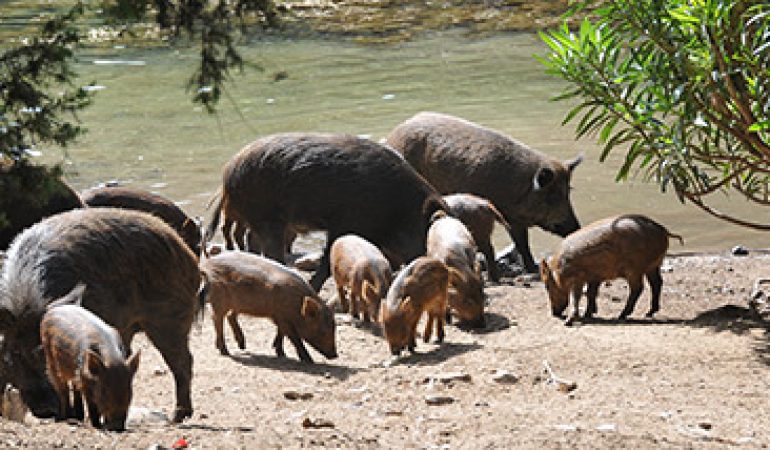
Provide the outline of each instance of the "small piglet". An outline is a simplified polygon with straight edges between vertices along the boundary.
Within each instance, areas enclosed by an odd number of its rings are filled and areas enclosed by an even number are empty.
[[[485,327],[484,310],[485,298],[483,290],[483,283],[476,257],[477,250],[474,239],[463,223],[457,219],[446,215],[442,210],[433,214],[433,220],[427,235],[427,254],[443,262],[449,270],[450,282],[450,290],[448,296],[449,307],[459,317],[461,321],[473,327]]]
[[[380,320],[392,354],[398,356],[404,348],[408,348],[410,352],[414,352],[416,345],[416,327],[424,310],[429,315],[423,335],[424,342],[430,341],[433,325],[435,321],[438,343],[444,340],[444,323],[447,306],[447,294],[449,279],[449,271],[442,262],[432,257],[418,257],[399,272],[380,307]]]
[[[359,310],[363,310],[363,322],[369,322],[371,318],[377,319],[381,301],[386,295],[393,277],[389,262],[378,248],[365,239],[355,235],[344,235],[334,241],[330,251],[331,269],[343,310],[358,319],[359,315]],[[346,297],[346,290],[350,298]]]
[[[675,237],[683,244],[682,236],[669,233],[665,227],[642,215],[621,215],[597,221],[567,236],[549,261],[543,260],[540,267],[541,277],[548,291],[552,313],[560,317],[568,305],[570,292],[573,297],[573,312],[565,322],[568,326],[579,317],[579,301],[586,283],[588,302],[584,317],[590,317],[597,312],[596,300],[600,282],[617,278],[625,278],[629,284],[630,292],[626,305],[618,319],[623,320],[632,313],[643,288],[643,277],[647,278],[652,290],[651,308],[647,314],[649,318],[660,309],[659,302],[662,284],[660,267],[668,247],[668,238]]]
[[[140,351],[127,358],[119,333],[97,316],[78,304],[85,287],[80,283],[66,296],[50,305],[43,316],[40,327],[41,340],[46,362],[47,375],[57,393],[59,400],[58,421],[73,417],[82,421],[84,417],[83,397],[86,403],[91,423],[96,428],[103,428],[113,431],[123,431],[132,395],[132,382],[140,360]],[[70,381],[74,391],[74,407],[70,402]]]
[[[491,235],[493,231],[495,221],[499,222],[510,234],[510,226],[499,210],[487,199],[472,194],[463,193],[442,196],[447,205],[450,215],[460,220],[470,232],[479,250],[485,257],[489,279],[495,282],[499,282],[499,271],[495,259],[495,253],[491,241]]]
[[[330,360],[337,357],[335,338],[335,324],[333,311],[320,299],[315,291],[300,274],[272,260],[250,253],[231,250],[203,260],[199,266],[205,282],[200,293],[202,301],[207,301],[211,303],[216,334],[216,345],[222,355],[229,355],[224,338],[223,322],[226,315],[240,349],[245,349],[245,338],[237,320],[238,314],[269,318],[277,325],[277,333],[273,346],[278,357],[284,357],[283,338],[287,336],[294,346],[300,359],[307,362],[313,361],[303,343],[303,339]]]

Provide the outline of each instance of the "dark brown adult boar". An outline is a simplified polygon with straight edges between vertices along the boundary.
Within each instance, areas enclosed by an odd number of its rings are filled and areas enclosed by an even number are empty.
[[[371,318],[377,320],[382,299],[386,296],[393,276],[389,262],[375,245],[356,235],[346,235],[336,239],[331,248],[331,269],[343,311],[348,312],[358,319],[361,310],[364,322],[369,322]]]
[[[106,187],[92,188],[81,193],[82,200],[88,207],[108,207],[121,208],[148,212],[160,218],[176,230],[195,255],[201,255],[201,232],[196,222],[188,216],[175,204],[170,200],[160,195],[139,189],[114,186]]]
[[[146,213],[112,208],[86,208],[53,216],[27,229],[15,239],[9,250],[0,281],[0,332],[3,336],[2,360],[12,383],[19,389],[25,402],[37,417],[52,417],[59,411],[56,393],[46,378],[44,356],[40,347],[40,321],[48,303],[67,294],[80,282],[88,286],[81,304],[119,331],[126,351],[136,331],[143,331],[162,356],[173,374],[176,388],[176,407],[172,420],[179,422],[192,414],[190,385],[192,377],[192,357],[188,345],[188,335],[198,307],[197,293],[200,283],[197,259],[174,230],[160,219]]]
[[[96,428],[104,428],[111,431],[123,431],[132,397],[132,381],[139,365],[140,351],[128,357],[118,331],[107,324],[97,316],[79,305],[85,286],[81,284],[65,297],[51,304],[42,319],[40,327],[42,347],[45,355],[47,376],[57,393],[59,401],[58,420],[73,418],[83,421],[84,417],[83,399],[87,406],[91,424]],[[70,402],[71,392],[74,404]]]
[[[357,234],[380,248],[394,267],[424,253],[426,234],[431,213],[446,207],[437,192],[405,162],[398,153],[389,148],[366,139],[344,134],[287,133],[267,136],[245,147],[224,168],[222,194],[208,228],[208,236],[213,235],[218,223],[220,209],[229,210],[234,220],[242,220],[261,242],[263,255],[285,263],[285,238],[287,229],[305,231],[322,230],[327,231],[327,243],[318,269],[311,278],[311,284],[317,291],[330,274],[329,248],[337,238],[345,234]]]
[[[449,271],[449,283],[448,304],[451,310],[459,317],[460,321],[473,327],[480,328],[485,326],[484,312],[485,298],[483,290],[483,281],[476,258],[477,248],[473,238],[468,230],[462,222],[454,217],[448,216],[442,210],[433,215],[434,220],[428,231],[427,242],[427,255],[435,258],[444,263]]]
[[[528,228],[535,225],[563,237],[580,228],[569,198],[571,174],[582,158],[562,163],[500,133],[457,117],[423,111],[399,125],[388,135],[387,142],[402,153],[407,161],[442,194],[463,192],[474,194],[489,200],[497,207],[510,225],[509,232],[528,272],[535,273],[537,269],[530,250],[528,239]]]
[[[428,316],[423,335],[423,340],[428,343],[431,337],[434,323],[436,328],[438,342],[444,342],[444,324],[447,307],[447,294],[449,279],[449,271],[441,261],[431,257],[423,256],[415,259],[400,271],[394,280],[380,308],[380,321],[392,355],[397,356],[406,348],[413,353],[416,347],[416,327],[423,313],[426,312]]]
[[[490,201],[472,194],[461,193],[442,196],[448,207],[449,214],[461,221],[470,232],[478,248],[484,255],[490,281],[499,282],[499,270],[495,260],[495,252],[490,240],[496,220],[510,233],[510,226],[507,221]]]
[[[274,261],[251,253],[233,251],[222,253],[210,258],[204,258],[199,267],[203,274],[204,284],[201,294],[201,300],[211,303],[216,334],[216,345],[222,355],[229,355],[224,338],[224,320],[226,316],[240,349],[245,349],[245,338],[237,319],[239,314],[268,318],[277,326],[277,332],[273,345],[278,357],[284,357],[283,342],[287,336],[302,361],[313,362],[302,341],[307,342],[327,358],[332,359],[337,357],[335,337],[335,324],[333,311],[320,299],[315,291],[300,274]]]
[[[660,308],[660,298],[662,282],[660,267],[667,251],[669,238],[674,237],[683,242],[682,237],[671,233],[664,227],[647,217],[640,215],[621,215],[596,221],[572,234],[563,240],[556,252],[549,260],[543,259],[540,266],[541,276],[549,295],[551,310],[555,316],[561,316],[568,305],[570,292],[573,299],[573,310],[565,323],[569,325],[579,318],[579,302],[586,284],[588,303],[584,316],[589,319],[597,312],[596,299],[601,282],[618,278],[627,279],[630,291],[626,305],[618,319],[624,321],[633,311],[636,303],[643,290],[643,277],[647,279],[652,291],[651,306],[646,316],[651,318]]]

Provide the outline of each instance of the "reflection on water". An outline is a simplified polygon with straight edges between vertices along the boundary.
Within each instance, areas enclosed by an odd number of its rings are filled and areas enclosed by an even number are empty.
[[[672,243],[672,250],[725,250],[738,242],[751,247],[770,247],[770,234],[750,231],[714,220],[690,205],[681,206],[672,195],[661,194],[656,187],[640,181],[618,185],[612,181],[621,156],[604,165],[598,164],[596,147],[589,141],[574,142],[572,126],[559,126],[569,105],[548,100],[564,86],[546,75],[531,55],[544,51],[536,37],[528,35],[499,36],[472,41],[447,34],[391,47],[366,47],[326,40],[272,40],[255,42],[245,51],[248,59],[262,65],[263,71],[248,70],[224,96],[219,117],[209,116],[191,104],[183,88],[196,60],[194,52],[147,51],[140,53],[120,48],[81,57],[77,68],[84,81],[94,81],[101,87],[94,106],[81,116],[90,133],[69,150],[71,181],[79,189],[112,179],[158,192],[179,202],[187,212],[199,216],[220,182],[220,168],[237,150],[260,135],[286,131],[314,131],[345,132],[381,139],[397,124],[422,109],[455,114],[502,131],[563,160],[585,151],[586,161],[575,171],[573,199],[578,216],[585,223],[614,213],[635,212],[647,213],[687,239],[685,248]],[[721,206],[753,220],[770,222],[770,208],[753,207],[738,196],[722,200]],[[531,231],[535,257],[552,249],[558,239],[539,230]],[[501,233],[495,240],[499,249],[509,241]],[[102,61],[121,61],[133,64],[98,64]]]

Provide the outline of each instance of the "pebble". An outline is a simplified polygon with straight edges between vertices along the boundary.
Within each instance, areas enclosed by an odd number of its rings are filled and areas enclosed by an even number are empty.
[[[446,372],[432,375],[424,379],[422,383],[429,383],[430,381],[439,382],[446,384],[456,381],[471,382],[472,379],[470,374],[461,372]]]
[[[435,406],[445,405],[450,404],[455,402],[455,398],[448,396],[430,395],[425,397],[425,400],[428,405]]]
[[[161,411],[151,410],[149,408],[139,407],[130,407],[126,421],[126,427],[133,428],[142,425],[167,425],[170,421],[167,415]]]
[[[492,375],[492,380],[498,383],[503,384],[514,384],[519,381],[519,377],[505,370],[499,369]]]
[[[596,427],[597,431],[604,432],[612,432],[616,431],[617,428],[616,424],[610,423],[606,424],[602,424]]]
[[[335,428],[335,424],[329,420],[320,418],[313,419],[306,417],[302,423],[303,428]]]
[[[737,245],[732,248],[731,252],[733,256],[745,256],[749,255],[749,250],[745,247],[741,245]]]
[[[286,390],[283,394],[284,397],[289,400],[309,400],[313,398],[313,394],[309,392],[287,391]]]

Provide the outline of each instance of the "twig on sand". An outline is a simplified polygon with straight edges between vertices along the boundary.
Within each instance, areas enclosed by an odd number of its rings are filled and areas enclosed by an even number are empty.
[[[569,393],[577,388],[577,383],[563,379],[557,376],[552,369],[548,361],[544,359],[543,365],[548,375],[548,384],[554,385],[558,390],[564,393]]]

